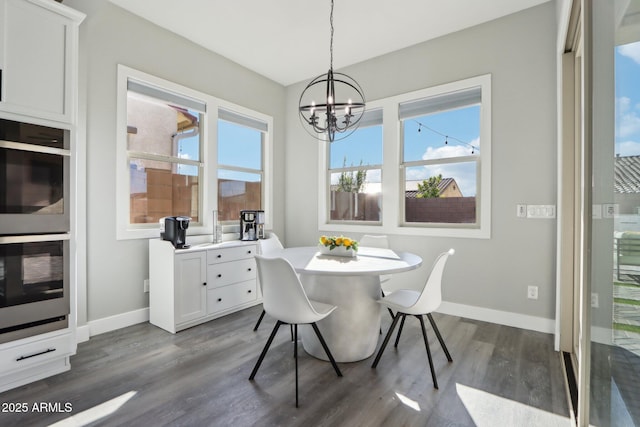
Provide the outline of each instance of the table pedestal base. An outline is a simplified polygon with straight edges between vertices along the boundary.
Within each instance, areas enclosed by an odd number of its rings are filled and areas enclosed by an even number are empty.
[[[316,323],[334,357],[337,362],[353,362],[362,360],[371,356],[376,349],[379,337],[381,308],[377,301],[381,295],[379,276],[373,275],[360,276],[314,275],[301,274],[300,278],[309,299],[338,306],[328,317]],[[303,346],[306,352],[315,357],[324,360],[329,359],[310,325],[300,328]]]

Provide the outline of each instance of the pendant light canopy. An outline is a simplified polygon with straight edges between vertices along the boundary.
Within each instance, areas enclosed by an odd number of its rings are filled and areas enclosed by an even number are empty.
[[[299,114],[302,124],[313,137],[319,134],[326,134],[327,139],[331,142],[345,138],[356,130],[365,110],[365,98],[362,89],[358,83],[346,74],[333,72],[333,12],[334,2],[331,0],[330,27],[330,67],[328,72],[317,77],[310,82],[302,92],[299,102]]]

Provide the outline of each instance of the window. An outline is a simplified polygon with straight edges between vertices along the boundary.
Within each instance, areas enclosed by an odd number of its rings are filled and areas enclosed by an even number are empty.
[[[271,181],[272,147],[270,130],[274,121],[271,117],[174,83],[119,65],[118,69],[116,175],[117,239],[149,238],[159,236],[159,219],[166,216],[187,216],[191,218],[187,234],[211,234],[213,229],[213,210],[219,211],[221,220],[238,221],[240,209],[261,209],[265,211],[266,229],[271,228],[271,208],[272,204]]]
[[[480,118],[481,90],[479,86],[469,89],[441,94],[418,100],[401,103],[399,109],[402,133],[403,153],[401,167],[403,173],[402,180],[405,184],[404,193],[402,223],[406,225],[463,224],[474,227],[478,227],[478,216],[476,208],[479,182],[478,178],[480,153]]]
[[[354,221],[379,223],[381,219],[382,199],[381,188],[382,160],[383,156],[382,133],[382,110],[371,110],[366,112],[362,118],[359,128],[347,138],[329,144],[329,166],[328,170],[329,190],[328,216],[331,222],[343,222]]]
[[[484,75],[383,99],[367,102],[367,121],[350,137],[333,143],[321,142],[320,155],[320,169],[325,175],[320,181],[320,194],[327,194],[326,200],[320,200],[319,226],[321,230],[342,233],[375,233],[483,238],[490,238],[491,199],[491,75]],[[351,194],[339,194],[340,190],[351,189]]]
[[[152,224],[157,227],[159,219],[168,216],[189,216],[193,224],[199,224],[202,214],[200,184],[202,180],[202,150],[203,144],[201,128],[202,119],[205,109],[204,103],[129,79],[127,85],[127,154],[129,169],[129,225]]]
[[[219,112],[218,129],[218,207],[220,221],[237,221],[240,216],[240,211],[244,209],[263,210],[263,157],[265,137],[268,127],[266,123],[222,109]]]

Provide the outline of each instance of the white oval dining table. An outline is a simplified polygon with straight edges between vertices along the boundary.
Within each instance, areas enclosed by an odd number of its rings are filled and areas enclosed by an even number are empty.
[[[268,253],[270,257],[281,257],[289,261],[299,275],[309,299],[337,306],[335,312],[316,323],[337,362],[354,362],[368,358],[374,353],[379,337],[381,314],[381,306],[376,302],[381,296],[380,275],[398,273],[416,269],[422,265],[422,259],[417,255],[406,252],[398,252],[387,249],[360,247],[355,257],[345,257],[321,254],[317,247],[292,247]],[[311,327],[301,325],[300,330],[303,346],[306,352],[315,357],[324,360],[329,360]]]

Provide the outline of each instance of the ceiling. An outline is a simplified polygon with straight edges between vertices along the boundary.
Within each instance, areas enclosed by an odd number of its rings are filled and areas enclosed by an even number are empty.
[[[329,51],[330,29],[329,21],[330,1],[305,0],[109,0],[115,4],[285,86],[296,82],[308,80],[329,70]],[[338,69],[412,45],[504,16],[545,2],[550,0],[336,0],[334,8],[334,69]]]

